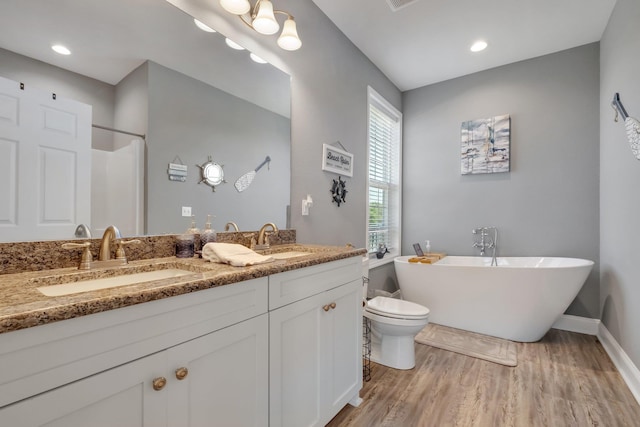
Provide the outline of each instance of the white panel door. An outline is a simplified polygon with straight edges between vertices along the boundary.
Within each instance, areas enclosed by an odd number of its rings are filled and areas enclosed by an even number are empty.
[[[18,228],[18,157],[19,142],[23,139],[19,125],[20,94],[15,82],[0,79],[0,184],[0,229],[0,236],[5,237],[7,230]]]
[[[164,376],[166,371],[166,352],[161,352],[92,376],[0,409],[0,425],[16,427],[110,427],[114,426],[139,427],[169,427],[166,422],[167,408],[168,386],[157,391],[152,388],[154,379]]]
[[[3,241],[10,241],[73,238],[77,223],[90,223],[91,195],[91,106],[71,100],[59,98],[54,99],[51,93],[27,86],[21,89],[18,82],[0,78],[0,154],[2,154],[0,179],[10,184],[0,191],[0,235]]]

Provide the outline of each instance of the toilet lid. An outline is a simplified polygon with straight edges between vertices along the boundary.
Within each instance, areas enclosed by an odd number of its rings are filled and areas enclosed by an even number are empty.
[[[378,296],[368,301],[367,306],[367,311],[383,316],[387,317],[405,319],[419,319],[426,318],[429,314],[429,309],[421,305],[412,302],[386,297]]]

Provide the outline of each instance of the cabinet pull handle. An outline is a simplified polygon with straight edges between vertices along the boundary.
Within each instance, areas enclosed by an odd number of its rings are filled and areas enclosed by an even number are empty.
[[[325,312],[328,312],[330,308],[330,306],[329,305],[325,305],[322,307]]]
[[[337,303],[333,302],[330,304],[330,308],[332,309],[335,309],[336,308],[336,304]]]
[[[185,367],[180,367],[182,368],[178,368],[175,372],[175,375],[178,380],[182,380],[187,377],[188,373],[188,369]]]
[[[154,379],[152,384],[154,390],[158,391],[162,390],[165,386],[167,382],[166,378],[162,377],[158,377]]]

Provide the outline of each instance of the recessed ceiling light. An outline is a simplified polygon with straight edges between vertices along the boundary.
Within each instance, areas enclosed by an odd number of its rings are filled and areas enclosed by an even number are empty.
[[[470,49],[472,52],[479,52],[483,50],[488,46],[486,42],[481,40],[479,41],[474,42]]]
[[[244,50],[244,47],[236,43],[230,39],[229,38],[225,38],[225,41],[227,45],[233,49],[238,50]]]
[[[197,27],[203,31],[211,33],[215,33],[216,31],[210,27],[198,20],[194,18],[194,22]]]
[[[264,64],[268,62],[265,60],[253,53],[250,53],[250,57],[254,62],[262,64]]]
[[[71,53],[71,51],[66,47],[62,45],[52,45],[51,48],[57,53],[63,55],[70,55]]]

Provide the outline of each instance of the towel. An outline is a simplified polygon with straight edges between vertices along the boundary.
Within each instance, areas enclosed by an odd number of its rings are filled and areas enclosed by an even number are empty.
[[[247,266],[266,263],[274,261],[274,257],[261,255],[246,247],[239,244],[223,243],[219,243],[207,243],[202,250],[202,255],[203,259],[213,262],[224,263],[234,266]]]

